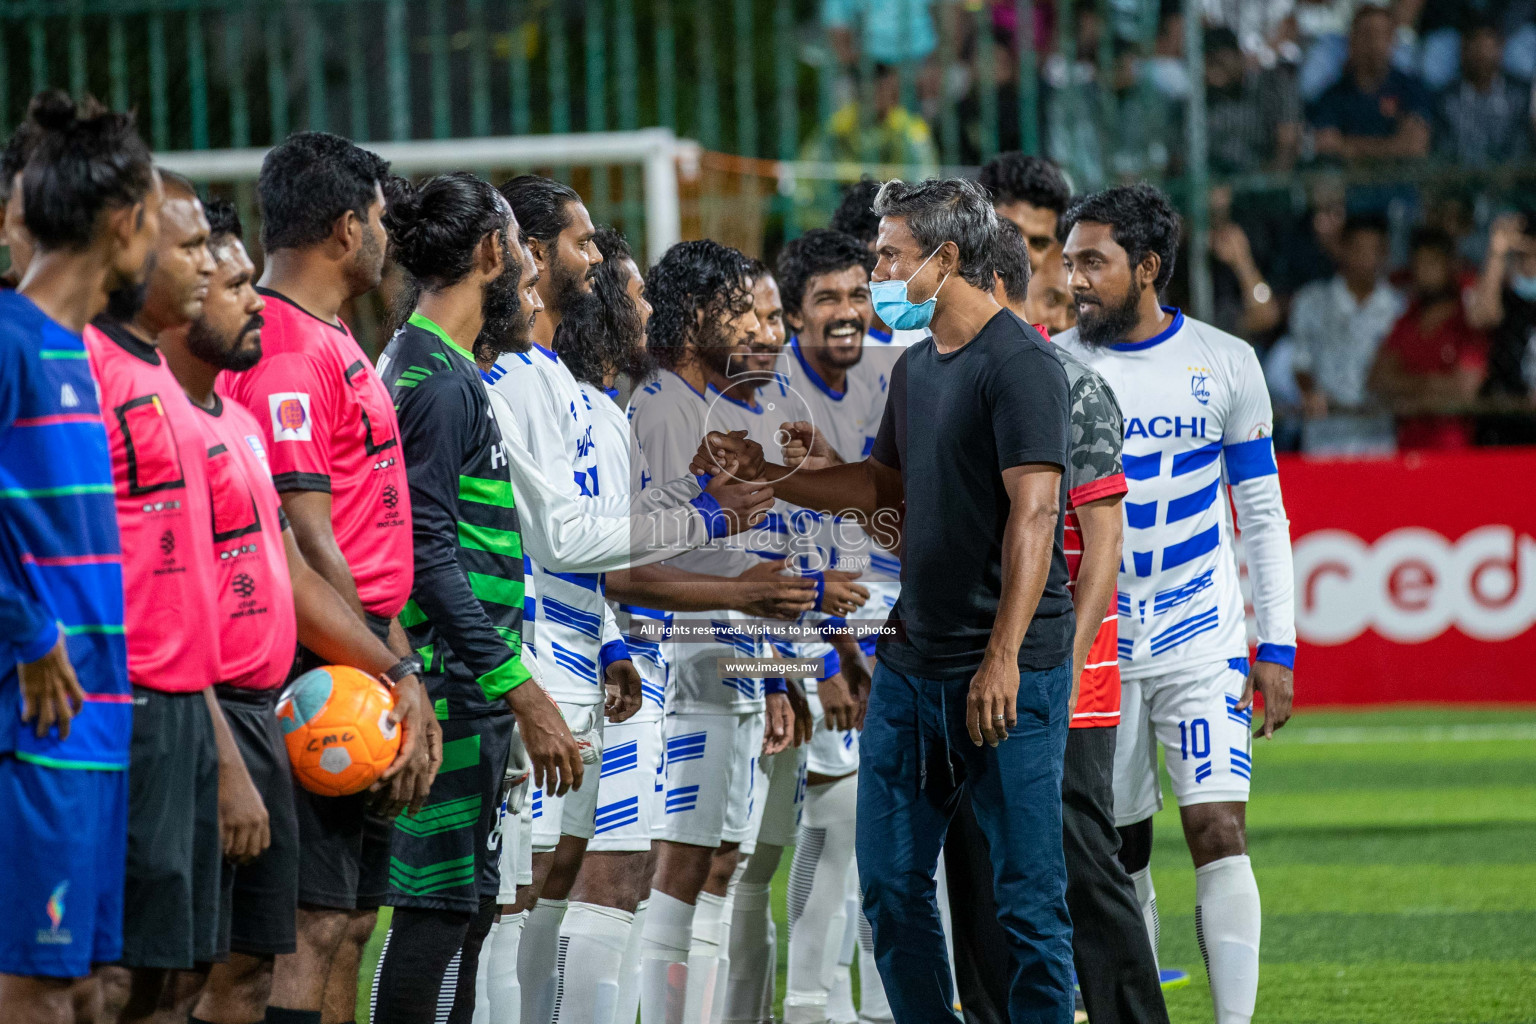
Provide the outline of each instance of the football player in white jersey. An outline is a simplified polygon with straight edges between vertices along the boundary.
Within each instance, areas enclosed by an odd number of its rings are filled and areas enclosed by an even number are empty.
[[[1265,701],[1262,735],[1271,736],[1291,715],[1295,645],[1292,558],[1273,445],[1271,403],[1257,357],[1249,344],[1158,303],[1158,292],[1171,277],[1180,221],[1165,196],[1149,185],[1105,189],[1078,202],[1065,214],[1065,257],[1079,325],[1056,340],[1110,383],[1124,411],[1125,537],[1118,596],[1122,715],[1117,741],[1114,798],[1125,866],[1131,872],[1156,946],[1155,898],[1149,871],[1152,815],[1162,806],[1156,751],[1161,744],[1196,872],[1197,930],[1208,968],[1217,1024],[1246,1024],[1255,1012],[1261,903],[1246,849],[1245,810],[1252,770],[1252,705],[1256,691]],[[1249,666],[1243,598],[1239,590],[1234,528],[1240,530],[1258,624],[1258,659]]]
[[[806,748],[797,747],[760,760],[757,773],[761,792],[753,807],[759,822],[756,836],[742,843],[741,852],[749,856],[728,889],[727,901],[731,914],[722,966],[729,969],[729,986],[716,992],[725,997],[719,1017],[727,1021],[755,1021],[763,1018],[762,995],[772,991],[770,963],[776,963],[765,894],[785,848],[795,844],[806,787]],[[780,288],[766,265],[752,265],[754,309],[762,328],[745,353],[735,355],[729,368],[730,384],[719,397],[723,405],[711,427],[742,430],[761,444],[776,446],[784,439],[783,423],[802,422],[813,415],[805,395],[776,372],[787,334]],[[818,611],[801,622],[806,626],[830,614],[840,618],[854,612],[868,599],[868,591],[826,559],[821,515],[780,503],[767,525],[746,536],[747,542],[762,558],[788,554],[796,570],[817,580],[822,599]],[[839,654],[828,642],[780,635],[769,641],[783,657],[815,661],[822,666],[816,674],[803,679],[808,693],[822,686],[830,692],[847,693]],[[710,881],[716,886],[731,879],[718,859]],[[813,725],[807,704],[805,732],[812,735]]]
[[[810,746],[803,826],[791,867],[789,897],[789,965],[784,1010],[786,1024],[820,1021],[852,1010],[847,968],[837,961],[846,948],[845,932],[862,921],[853,856],[858,758],[856,727],[867,692],[868,677],[856,639],[840,633],[847,646],[837,644],[846,679],[859,687],[807,687],[816,726]],[[812,469],[865,457],[872,446],[886,402],[886,368],[867,356],[872,345],[866,338],[874,315],[869,296],[869,273],[876,259],[857,239],[836,230],[813,230],[790,242],[779,255],[778,269],[793,337],[779,359],[779,372],[810,406],[810,421],[791,432],[801,437],[810,426],[816,438],[802,464]],[[854,628],[881,624],[899,592],[900,562],[893,552],[877,543],[858,521],[817,514],[823,557],[836,568],[856,571],[872,596],[869,604],[852,618]],[[891,1019],[864,928],[860,1021]],[[850,873],[853,902],[844,899]],[[846,618],[832,622],[833,629],[851,625]]]
[[[544,178],[519,178],[502,186],[527,240],[544,315],[536,318],[533,348],[509,353],[483,372],[492,394],[492,410],[502,429],[520,509],[528,525],[524,532],[525,560],[532,561],[538,609],[525,626],[551,692],[566,719],[585,740],[593,762],[600,756],[603,719],[622,722],[640,708],[642,685],[600,589],[600,572],[655,560],[697,546],[730,526],[712,495],[700,494],[691,476],[665,485],[670,507],[631,517],[626,509],[603,509],[592,504],[600,490],[584,402],[576,383],[551,350],[537,343],[542,322],[553,313],[561,319],[590,303],[591,221],[575,192]],[[593,827],[600,785],[589,785],[560,798],[532,799],[532,882],[518,889],[515,912],[529,911],[518,962],[524,1020],[548,1021],[561,989],[557,972],[558,939],[568,907],[567,898]],[[577,933],[616,933],[622,949],[632,911],[615,893],[604,900],[578,902],[570,928]],[[573,999],[593,994],[588,987],[572,986]]]
[[[517,420],[527,449],[559,485],[569,478],[580,495],[591,496],[598,487],[589,420],[575,381],[552,350],[563,318],[577,307],[593,303],[591,275],[603,258],[591,241],[596,229],[578,193],[561,183],[528,174],[508,181],[500,188],[516,214],[540,272],[538,288],[545,312],[535,321],[532,351],[505,354],[490,372],[492,389],[502,394]],[[609,712],[613,721],[623,721],[640,708],[640,680],[601,593],[600,573],[552,571],[535,550],[529,550],[539,593],[534,644],[551,693],[589,759],[600,756],[606,689],[620,689],[619,705]],[[519,969],[526,1021],[550,1019],[556,992],[557,935],[568,906],[567,898],[593,827],[598,786],[587,786],[560,797],[540,797],[533,800],[533,905],[521,946]]]
[[[700,576],[670,567],[643,567],[606,576],[607,596],[633,599],[615,605],[618,621],[643,684],[642,710],[623,724],[606,726],[595,830],[570,895],[572,906],[561,929],[564,970],[556,1021],[583,1021],[602,1017],[605,990],[610,990],[615,1020],[634,1020],[638,1006],[640,939],[654,861],[650,852],[661,781],[661,724],[668,671],[665,638],[674,611],[703,611],[728,601],[749,614],[793,617],[812,603],[814,584],[788,577],[736,579]],[[621,373],[633,382],[650,378],[656,366],[644,348],[644,328],[650,313],[639,272],[622,237],[610,229],[599,229],[593,240],[605,259],[593,276],[593,289],[600,302],[591,308],[591,318],[567,316],[557,341],[562,362],[577,380],[590,417],[599,489],[592,502],[607,514],[623,516],[651,502],[650,473],[643,452],[631,452],[628,423],[614,386]],[[618,929],[601,920],[595,930],[573,920],[574,908],[585,903],[634,912],[627,945]],[[712,600],[699,597],[701,588],[714,592]]]
[[[704,889],[718,851],[729,857],[753,834],[752,803],[756,757],[783,749],[791,741],[792,711],[782,685],[767,690],[762,676],[722,674],[720,659],[756,659],[764,652],[759,639],[741,629],[742,614],[721,608],[693,621],[710,629],[709,636],[673,637],[672,646],[673,687],[665,721],[666,755],[664,812],[656,827],[657,865],[643,936],[641,1015],[646,1024],[660,1024],[679,1003],[697,1014],[712,1004],[713,969],[692,977],[689,962],[705,963],[708,946],[718,951],[725,899]],[[727,387],[729,357],[759,330],[751,290],[750,264],[738,251],[714,242],[697,240],[672,247],[648,276],[645,293],[653,308],[647,343],[663,369],[635,392],[630,401],[631,434],[658,479],[684,476],[715,411],[727,404],[710,400],[708,386]],[[717,576],[734,576],[760,561],[744,548],[716,544],[673,560],[677,567]],[[703,950],[689,956],[697,938]]]

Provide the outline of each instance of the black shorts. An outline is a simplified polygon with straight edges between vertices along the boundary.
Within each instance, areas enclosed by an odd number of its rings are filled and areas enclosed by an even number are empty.
[[[133,687],[134,712],[128,778],[128,842],[124,895],[122,965],[132,968],[190,969],[196,964],[214,961],[219,953],[222,846],[218,815],[218,753],[211,718],[203,692],[170,694]]]
[[[299,902],[304,905],[332,909],[375,909],[383,904],[388,887],[391,831],[390,822],[368,811],[373,797],[368,791],[343,797],[320,796],[294,785],[299,841]],[[328,663],[301,646],[291,678]],[[366,613],[369,630],[382,641],[386,641],[391,620]]]
[[[236,745],[268,813],[271,845],[253,861],[239,865],[225,860],[222,875],[222,924],[219,953],[232,952],[258,956],[292,953],[296,948],[295,914],[298,900],[299,842],[292,775],[286,748],[275,714],[279,690],[256,691],[221,685],[215,691]]]
[[[414,818],[402,813],[395,821],[387,902],[390,906],[476,912],[484,901],[495,899],[499,891],[499,843],[495,843],[503,803],[505,771],[515,724],[514,716],[508,715],[442,721],[443,762],[424,807]]]

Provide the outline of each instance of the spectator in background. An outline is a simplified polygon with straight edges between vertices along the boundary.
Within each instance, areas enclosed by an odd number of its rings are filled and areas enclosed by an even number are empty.
[[[1531,0],[1396,0],[1394,9],[1405,28],[1417,29],[1415,62],[1427,87],[1435,91],[1451,86],[1457,76],[1465,35],[1483,22],[1496,26],[1501,37],[1501,62],[1505,71],[1517,78],[1531,78],[1536,71],[1536,3]]]
[[[1529,220],[1510,213],[1494,221],[1484,268],[1467,298],[1467,318],[1470,326],[1489,332],[1488,374],[1482,390],[1483,397],[1502,401],[1514,407],[1516,414],[1486,415],[1478,425],[1477,438],[1481,444],[1536,444],[1536,236],[1531,233]]]
[[[1230,28],[1214,28],[1205,36],[1207,116],[1211,169],[1218,173],[1241,173],[1265,170],[1287,171],[1296,161],[1301,135],[1301,108],[1294,78],[1288,71],[1276,69],[1264,70],[1245,61],[1237,36]]]
[[[1282,310],[1255,259],[1248,233],[1233,217],[1232,204],[1233,194],[1230,186],[1216,186],[1210,193],[1211,230],[1210,235],[1211,253],[1220,269],[1218,275],[1219,288],[1227,295],[1228,311],[1225,318],[1230,325],[1221,328],[1251,341],[1272,331],[1280,322]]]
[[[1202,0],[1202,7],[1208,31],[1219,31],[1231,35],[1234,46],[1239,46],[1254,67],[1274,68],[1281,58],[1294,52],[1294,46],[1285,45],[1295,33],[1294,18],[1295,0]]]
[[[1261,238],[1258,250],[1268,252],[1274,248],[1262,244],[1264,225],[1255,221],[1245,226],[1233,217],[1233,187],[1223,184],[1209,189],[1212,308],[1209,322],[1224,331],[1252,342],[1269,341],[1270,332],[1281,322],[1283,309],[1255,258],[1252,237]],[[1163,294],[1166,304],[1187,309],[1192,302],[1188,255],[1190,230],[1183,230],[1173,276]]]
[[[1414,231],[1410,243],[1410,306],[1389,333],[1377,355],[1369,380],[1370,390],[1384,400],[1397,416],[1397,442],[1400,450],[1464,448],[1472,444],[1473,424],[1469,416],[1437,413],[1439,409],[1474,400],[1487,374],[1487,336],[1469,325],[1462,305],[1455,240],[1441,228],[1423,227]]]
[[[1271,283],[1283,305],[1288,305],[1302,286],[1330,277],[1336,270],[1342,248],[1341,233],[1346,219],[1345,186],[1342,179],[1329,175],[1317,175],[1307,182],[1308,206],[1303,215],[1280,227],[1267,251]]]
[[[1071,199],[1071,188],[1059,167],[1047,159],[1018,152],[1010,152],[997,155],[980,169],[977,180],[990,193],[996,213],[1018,227],[1028,247],[1031,273],[1038,273],[1047,260],[1061,261],[1061,243],[1057,236],[1058,221]]]
[[[1467,168],[1484,168],[1525,156],[1530,151],[1531,133],[1530,111],[1531,83],[1516,80],[1500,68],[1504,42],[1495,24],[1483,21],[1465,33],[1461,43],[1461,75],[1435,99],[1436,155]]]
[[[874,96],[875,108],[868,124],[864,123],[857,100],[850,101],[837,110],[819,133],[808,142],[803,154],[805,159],[843,164],[847,170],[839,169],[839,177],[857,181],[862,168],[872,163],[898,165],[911,168],[910,177],[919,180],[936,175],[938,167],[938,156],[929,127],[920,115],[902,106],[900,96],[900,75],[895,65],[881,64],[875,68]]]
[[[1392,15],[1383,7],[1363,6],[1356,11],[1350,29],[1348,62],[1341,78],[1320,97],[1309,112],[1309,120],[1315,129],[1314,149],[1318,157],[1350,160],[1424,158],[1430,147],[1429,101],[1421,82],[1392,66],[1394,27]]]
[[[938,36],[931,12],[932,0],[820,0],[821,20],[840,63],[846,68],[856,67],[864,56],[874,63],[897,64],[923,61],[935,50]]]
[[[1290,322],[1291,361],[1306,418],[1316,420],[1337,412],[1356,410],[1366,402],[1366,380],[1380,345],[1403,311],[1403,299],[1387,282],[1388,226],[1384,216],[1354,215],[1347,219],[1342,230],[1338,272],[1328,280],[1313,282],[1300,289],[1293,300]]]
[[[1294,25],[1292,36],[1298,59],[1297,73],[1299,89],[1303,100],[1308,103],[1314,102],[1339,79],[1347,59],[1350,20],[1356,6],[1356,0],[1298,0],[1291,19]]]

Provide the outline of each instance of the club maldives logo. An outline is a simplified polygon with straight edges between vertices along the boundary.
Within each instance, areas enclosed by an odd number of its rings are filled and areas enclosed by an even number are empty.
[[[51,926],[46,929],[39,929],[36,934],[37,943],[45,945],[67,945],[73,941],[70,931],[61,927],[65,912],[65,898],[70,883],[66,880],[59,883],[50,894],[45,905],[45,911]]]

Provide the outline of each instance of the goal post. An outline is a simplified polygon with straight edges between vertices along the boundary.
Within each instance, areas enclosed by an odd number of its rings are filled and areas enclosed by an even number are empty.
[[[669,247],[682,239],[682,218],[679,185],[679,162],[697,163],[698,146],[662,127],[627,131],[445,139],[425,141],[358,143],[389,162],[393,171],[405,175],[426,175],[460,170],[503,171],[558,167],[590,167],[597,171],[618,167],[640,167],[646,263],[653,265]],[[256,181],[266,148],[166,152],[156,154],[157,163],[198,183],[247,183]]]

